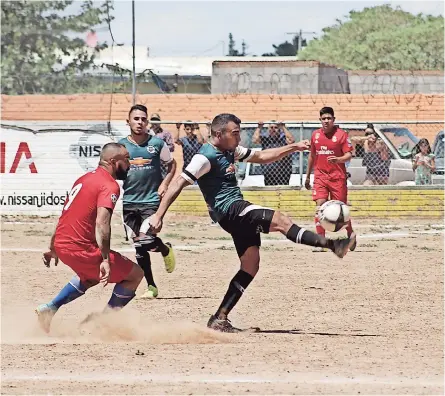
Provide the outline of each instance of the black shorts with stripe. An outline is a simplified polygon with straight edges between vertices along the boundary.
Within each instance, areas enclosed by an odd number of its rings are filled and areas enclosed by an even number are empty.
[[[148,218],[156,212],[157,208],[155,208],[151,205],[137,204],[123,204],[123,220],[125,228],[126,228],[127,236],[131,238],[138,237],[141,232],[154,239],[154,236],[150,234],[149,230]]]
[[[243,255],[249,247],[254,246],[261,247],[261,241],[260,233],[269,233],[271,223],[275,210],[259,206],[243,200],[233,202],[228,211],[219,221],[220,226],[231,235],[239,257]]]

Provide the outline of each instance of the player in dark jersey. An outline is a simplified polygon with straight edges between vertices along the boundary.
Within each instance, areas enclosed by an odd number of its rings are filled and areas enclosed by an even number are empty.
[[[134,298],[135,292],[143,277],[143,272],[139,266],[127,258],[110,249],[111,227],[111,217],[120,193],[120,189],[115,179],[125,179],[129,166],[129,155],[125,147],[117,143],[108,143],[102,148],[99,165],[97,169],[82,176],[74,184],[66,200],[48,251],[43,256],[44,263],[48,268],[53,258],[56,266],[59,259],[77,274],[70,281],[50,303],[40,305],[36,310],[42,328],[48,333],[52,318],[60,307],[85,294],[87,289],[99,283],[105,286],[109,283],[116,283],[111,297],[105,309],[121,308]]]
[[[319,235],[325,235],[325,231],[319,222],[318,215],[318,210],[320,206],[328,200],[338,200],[347,204],[347,173],[345,163],[351,160],[353,147],[347,133],[343,130],[335,126],[334,110],[330,107],[325,107],[320,110],[320,119],[323,127],[313,132],[311,139],[311,151],[309,155],[305,187],[311,190],[310,175],[314,168],[314,184],[312,188],[312,197],[315,202],[317,207],[315,217],[316,230]],[[354,233],[350,219],[347,226],[347,233],[348,237]],[[356,242],[349,248],[352,252],[356,247]],[[324,249],[316,248],[317,252]]]
[[[130,155],[130,168],[126,179],[123,185],[124,190],[123,201],[123,218],[127,234],[133,239],[137,262],[143,270],[147,284],[146,290],[139,298],[149,299],[156,298],[159,292],[152,273],[150,252],[160,252],[163,257],[166,271],[170,273],[174,271],[176,263],[173,249],[170,243],[165,243],[156,235],[149,233],[148,219],[158,208],[161,200],[176,170],[176,164],[166,143],[162,139],[147,133],[147,108],[142,105],[134,105],[130,109],[127,123],[130,127],[131,134],[118,142],[126,147]],[[161,164],[166,166],[166,174],[163,179]]]
[[[211,127],[211,139],[193,158],[190,164],[169,188],[157,211],[149,220],[154,232],[158,232],[162,227],[162,220],[169,207],[176,199],[184,187],[197,181],[209,208],[212,219],[231,235],[241,262],[241,268],[231,281],[228,289],[218,310],[209,318],[208,327],[225,332],[237,332],[242,330],[233,327],[228,319],[228,315],[258,272],[260,259],[259,250],[261,243],[260,233],[280,232],[293,242],[317,247],[317,246],[329,248],[340,258],[344,257],[354,239],[331,240],[300,227],[292,222],[290,218],[278,211],[252,204],[244,200],[236,179],[234,161],[245,161],[263,164],[279,160],[292,153],[309,149],[309,140],[260,151],[254,151],[240,146],[240,120],[234,114],[220,114],[214,118]]]

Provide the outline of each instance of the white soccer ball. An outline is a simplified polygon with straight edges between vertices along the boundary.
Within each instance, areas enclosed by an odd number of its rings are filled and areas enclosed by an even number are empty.
[[[318,217],[321,225],[326,231],[337,232],[345,228],[350,218],[350,210],[348,206],[344,203],[340,201],[336,200],[332,200],[324,203],[319,209]]]

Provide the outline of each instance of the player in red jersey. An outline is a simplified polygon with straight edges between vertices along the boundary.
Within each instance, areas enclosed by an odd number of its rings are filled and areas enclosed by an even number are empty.
[[[99,283],[105,286],[109,283],[116,283],[111,297],[106,308],[123,308],[135,295],[135,291],[143,277],[143,271],[139,266],[127,258],[110,249],[111,225],[111,217],[120,193],[120,188],[115,179],[125,179],[130,166],[129,159],[129,154],[124,145],[116,143],[108,143],[102,149],[98,168],[80,177],[75,183],[64,204],[63,210],[54,234],[51,239],[50,250],[43,254],[43,261],[48,268],[53,258],[56,266],[59,259],[77,274],[70,281],[50,303],[40,305],[36,310],[42,328],[48,333],[52,318],[60,307],[83,295],[87,289]]]
[[[325,235],[325,231],[319,222],[318,215],[318,210],[320,206],[328,200],[337,200],[347,203],[347,175],[345,163],[351,160],[353,147],[346,132],[334,125],[335,120],[334,111],[332,107],[323,107],[320,111],[320,120],[323,127],[313,132],[311,140],[311,151],[309,157],[305,185],[306,189],[311,189],[310,176],[314,167],[314,184],[312,188],[312,197],[315,202],[317,207],[315,216],[316,230],[319,235]],[[353,233],[350,219],[347,226],[347,233],[349,238]],[[350,248],[351,252],[356,249],[356,242]]]

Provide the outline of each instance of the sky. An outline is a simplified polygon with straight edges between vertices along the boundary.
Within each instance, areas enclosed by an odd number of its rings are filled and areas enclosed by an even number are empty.
[[[436,15],[444,15],[444,1],[415,1],[235,1],[151,1],[135,0],[135,26],[136,46],[150,47],[150,56],[219,56],[227,53],[228,39],[229,32],[233,34],[237,49],[241,51],[241,43],[244,39],[248,46],[247,51],[248,55],[260,55],[267,52],[273,52],[272,44],[279,44],[287,40],[291,41],[292,37],[290,33],[302,30],[304,38],[320,37],[323,28],[335,24],[337,19],[343,20],[350,10],[360,11],[364,8],[385,4],[400,6],[403,10],[416,14],[420,13]],[[132,38],[132,5],[130,0],[115,0],[111,26],[115,42],[131,46]],[[110,33],[101,29],[98,32],[99,40],[111,43]]]

